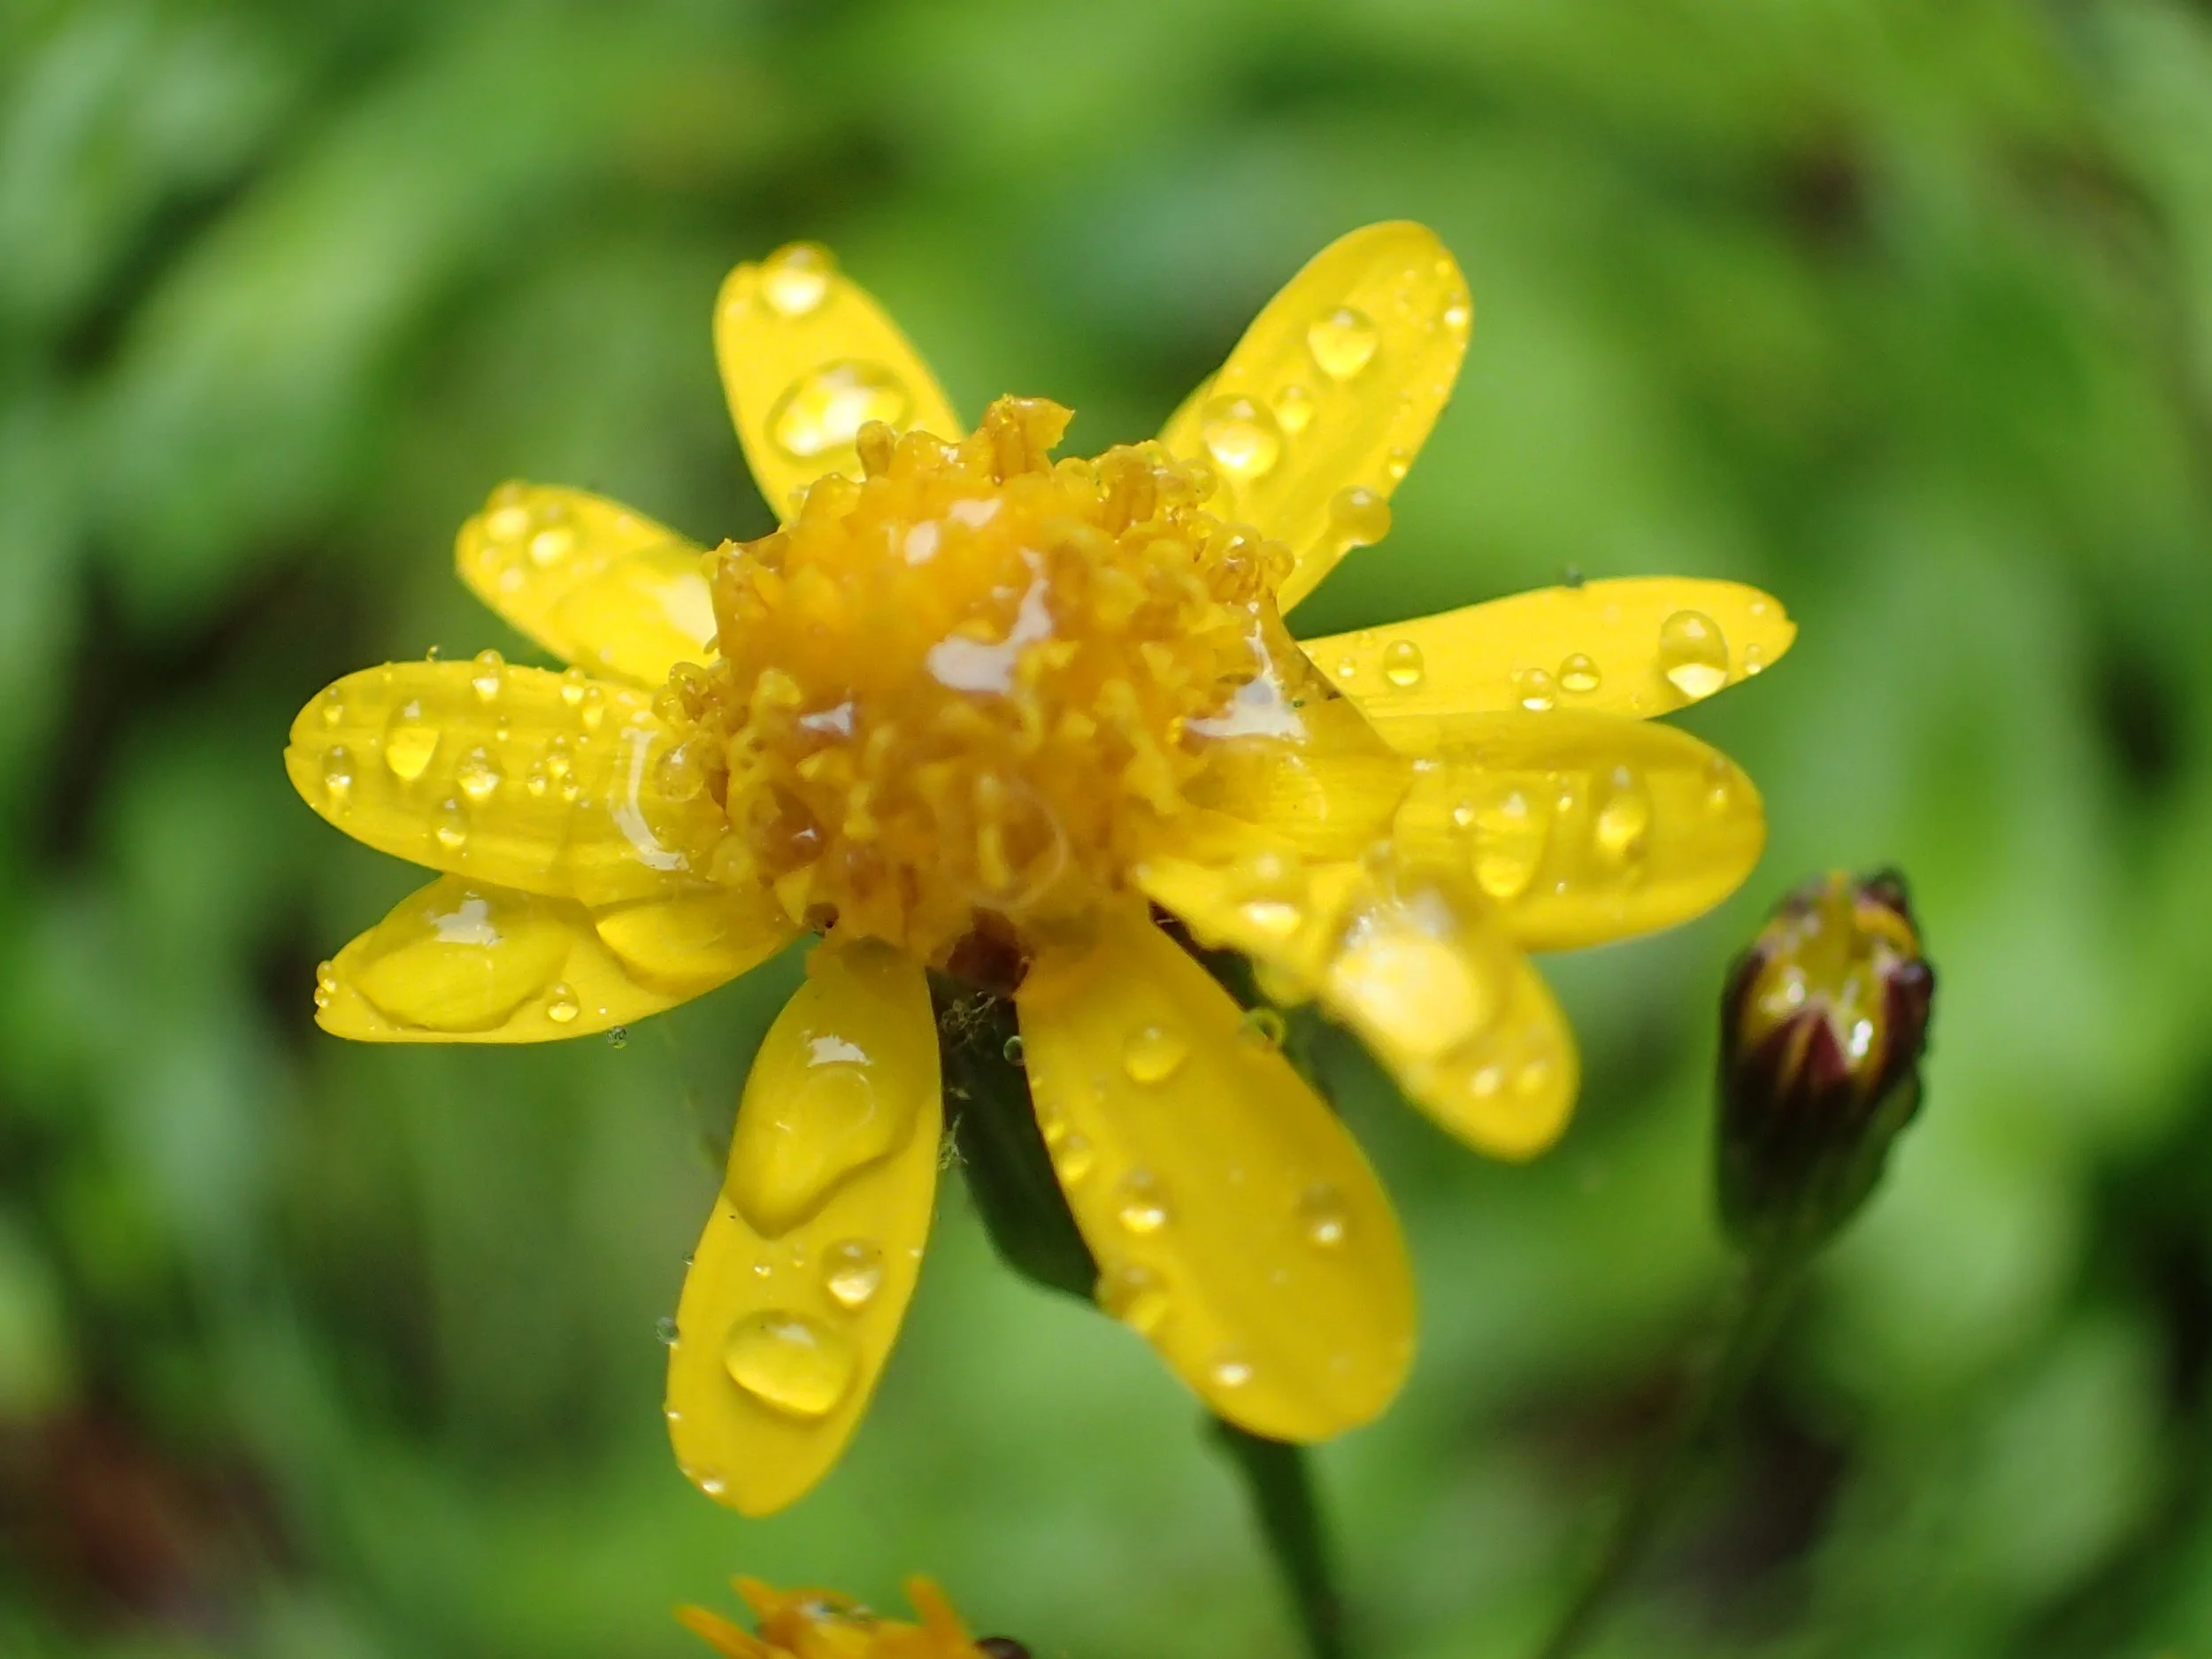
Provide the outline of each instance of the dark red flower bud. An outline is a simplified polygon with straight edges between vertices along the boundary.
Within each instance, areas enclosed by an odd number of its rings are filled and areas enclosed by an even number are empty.
[[[1839,872],[1805,885],[1786,899],[1731,972],[1722,1006],[1717,1183],[1722,1222],[1739,1246],[1750,1253],[1809,1252],[1824,1243],[1856,1213],[1879,1179],[1890,1145],[1919,1106],[1921,1063],[1935,987],[1900,874],[1884,872],[1859,880]]]

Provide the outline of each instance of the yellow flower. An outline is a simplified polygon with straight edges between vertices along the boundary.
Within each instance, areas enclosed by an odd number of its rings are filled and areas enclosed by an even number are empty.
[[[979,1643],[971,1639],[955,1610],[933,1580],[918,1576],[906,1581],[906,1594],[923,1621],[918,1625],[884,1618],[835,1592],[809,1588],[780,1593],[761,1581],[741,1577],[733,1582],[757,1617],[757,1635],[705,1609],[689,1605],[678,1609],[677,1618],[728,1659],[1008,1659],[1010,1654],[1025,1654],[1019,1644],[995,1638]]]
[[[1002,398],[966,436],[926,367],[870,298],[805,244],[732,273],[716,306],[717,352],[745,454],[783,529],[710,554],[621,506],[576,491],[511,483],[459,534],[462,576],[517,628],[576,665],[561,673],[501,662],[391,664],[339,680],[299,716],[286,761],[302,795],[347,833],[444,873],[324,967],[315,996],[326,1030],[364,1041],[541,1041],[629,1024],[741,974],[808,930],[826,935],[751,1069],[724,1185],[682,1290],[666,1409],[679,1462],[709,1494],[751,1514],[787,1504],[833,1462],[868,1400],[913,1288],[935,1194],[943,1106],[928,969],[1013,995],[1040,1127],[1113,1310],[1218,1415],[1262,1436],[1310,1442],[1372,1418],[1398,1389],[1413,1351],[1413,1289],[1395,1218],[1340,1123],[1150,911],[1248,956],[1278,1002],[1310,1000],[1362,1037],[1418,1105],[1471,1146],[1524,1157],[1559,1134],[1576,1090],[1572,1039],[1523,950],[1575,947],[1674,924],[1740,882],[1763,841],[1758,795],[1730,761],[1677,729],[1645,722],[1770,664],[1793,631],[1772,599],[1719,580],[1629,580],[1545,590],[1389,628],[1294,643],[1279,618],[1350,549],[1384,535],[1391,495],[1451,391],[1468,334],[1469,300],[1457,265],[1425,227],[1394,222],[1349,234],[1301,271],[1154,442],[1053,462],[1067,411]]]

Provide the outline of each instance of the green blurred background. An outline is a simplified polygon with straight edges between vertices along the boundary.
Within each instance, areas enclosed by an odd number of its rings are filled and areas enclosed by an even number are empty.
[[[1617,1655],[2212,1655],[2212,10],[2200,0],[1125,0],[1122,4],[271,0],[231,5],[15,0],[0,32],[0,1654],[376,1659],[682,1654],[668,1609],[741,1569],[893,1601],[902,1572],[936,1572],[979,1624],[1081,1659],[1286,1655],[1295,1638],[1192,1404],[1129,1334],[999,1271],[956,1183],[905,1336],[851,1455],[794,1511],[747,1523],[693,1494],[664,1446],[657,1334],[715,1179],[710,1144],[794,962],[635,1032],[539,1052],[347,1048],[311,1025],[312,966],[413,883],[295,801],[277,761],[292,711],[338,673],[381,658],[525,649],[452,580],[452,532],[509,475],[604,489],[708,541],[767,526],[726,428],[706,326],[721,272],[791,237],[820,238],[895,310],[969,413],[1004,389],[1074,403],[1079,450],[1146,434],[1310,252],[1358,222],[1417,216],[1457,250],[1478,299],[1470,366],[1379,549],[1350,562],[1299,617],[1308,632],[1381,621],[1585,572],[1724,574],[1780,594],[1804,630],[1786,664],[1686,721],[1740,757],[1768,793],[1771,851],[1734,904],[1677,933],[1555,964],[1588,1054],[1585,1107],[1563,1147],[1533,1168],[1490,1166],[1442,1141],[1342,1045],[1327,1059],[1409,1223],[1425,1305],[1423,1357],[1393,1414],[1319,1455],[1371,1655],[1519,1655],[1561,1600],[1726,1279],[1708,1208],[1708,1086],[1719,970],[1768,902],[1811,870],[1898,860],[1910,873],[1943,979],[1926,1111],[1874,1208],[1821,1271],[1756,1398],[1608,1639]]]

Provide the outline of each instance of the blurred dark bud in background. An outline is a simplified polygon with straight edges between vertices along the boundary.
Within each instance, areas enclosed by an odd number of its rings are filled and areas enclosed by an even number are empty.
[[[1723,1225],[1737,1246],[1753,1256],[1807,1254],[1825,1243],[1856,1214],[1881,1175],[1892,1141],[1918,1110],[1921,1062],[1932,1010],[1935,976],[1923,952],[1901,875],[1887,871],[1856,880],[1839,872],[1807,883],[1785,900],[1730,973],[1724,996],[1718,1089],[1717,1194]]]

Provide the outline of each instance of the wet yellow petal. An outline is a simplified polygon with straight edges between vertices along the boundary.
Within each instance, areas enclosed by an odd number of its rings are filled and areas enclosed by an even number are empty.
[[[1417,865],[1386,848],[1358,862],[1303,863],[1286,847],[1256,835],[1243,857],[1227,864],[1217,856],[1153,858],[1136,872],[1143,892],[1187,922],[1202,943],[1240,950],[1255,960],[1271,993],[1285,1002],[1310,998],[1358,1036],[1412,1100],[1444,1127],[1479,1149],[1506,1158],[1531,1156],[1557,1139],[1571,1110],[1578,1073],[1572,1037],[1546,986],[1518,951],[1500,912],[1468,879],[1449,866]]]
[[[1512,935],[1525,949],[1556,950],[1597,944],[1675,925],[1701,913],[1730,895],[1755,868],[1765,841],[1763,803],[1754,783],[1726,756],[1677,728],[1620,716],[1561,712],[1470,715],[1454,723],[1455,741],[1429,757],[1397,817],[1393,837],[1409,857],[1460,868],[1500,907]]]
[[[1310,702],[1299,714],[1302,735],[1296,742],[1230,741],[1213,749],[1207,770],[1192,791],[1196,805],[1263,826],[1312,858],[1355,858],[1386,832],[1414,776],[1413,764],[1382,742],[1353,705],[1343,699]]]
[[[1317,1440],[1371,1419],[1397,1392],[1413,1353],[1414,1303],[1403,1243],[1388,1202],[1355,1141],[1282,1056],[1244,1029],[1237,1005],[1139,907],[1104,913],[1094,945],[1041,959],[1016,996],[1031,1087],[1071,1208],[1102,1271],[1101,1302],[1141,1333],[1214,1412],[1256,1433],[1298,1441]]]
[[[1319,670],[1356,702],[1393,746],[1417,754],[1452,739],[1457,717],[1505,710],[1582,710],[1644,718],[1664,714],[1763,671],[1788,649],[1796,632],[1778,600],[1735,582],[1681,578],[1637,578],[1540,589],[1398,625],[1305,641],[1302,647]]]
[[[752,967],[787,942],[793,931],[763,895],[746,901],[716,891],[595,913],[572,901],[534,895],[458,875],[444,875],[401,902],[380,922],[355,939],[319,972],[316,991],[318,1025],[336,1036],[367,1041],[537,1042],[586,1035],[640,1020],[703,993]],[[724,917],[719,951],[692,950],[679,960],[649,946],[657,917],[705,906],[715,906]],[[626,929],[634,946],[626,952],[610,948],[610,927]]]
[[[715,339],[724,388],[749,465],[761,494],[780,518],[789,517],[795,494],[830,472],[861,476],[852,441],[863,424],[879,419],[898,430],[922,429],[949,442],[965,434],[926,364],[870,296],[837,271],[827,252],[803,242],[786,247],[759,264],[741,264],[727,276],[717,302]]]
[[[714,654],[715,620],[700,547],[616,503],[580,491],[512,481],[494,492],[483,511],[465,523],[457,540],[457,565],[465,583],[516,628],[562,658],[608,677],[649,687],[660,687],[677,661],[707,662]]]
[[[1297,563],[1277,595],[1286,614],[1350,548],[1378,541],[1388,526],[1387,498],[1410,465],[1451,392],[1467,342],[1470,304],[1464,279],[1435,234],[1418,224],[1393,221],[1355,230],[1322,250],[1268,303],[1213,378],[1210,396],[1187,402],[1163,429],[1162,441],[1176,454],[1205,457],[1223,480],[1216,511],[1248,521],[1290,546]]]
[[[666,895],[697,879],[725,825],[698,770],[653,713],[645,693],[566,673],[507,665],[489,652],[472,663],[406,663],[363,671],[334,683],[303,710],[292,727],[286,767],[302,796],[333,824],[367,844],[419,864],[541,894],[575,897],[594,904]]]
[[[798,1498],[823,1476],[851,1435],[888,1354],[916,1281],[936,1187],[941,1116],[936,1030],[924,971],[879,942],[829,941],[810,956],[808,978],[772,1026],[747,1079],[726,1179],[683,1286],[668,1374],[667,1418],[679,1463],[703,1492],[749,1515],[769,1514]]]

